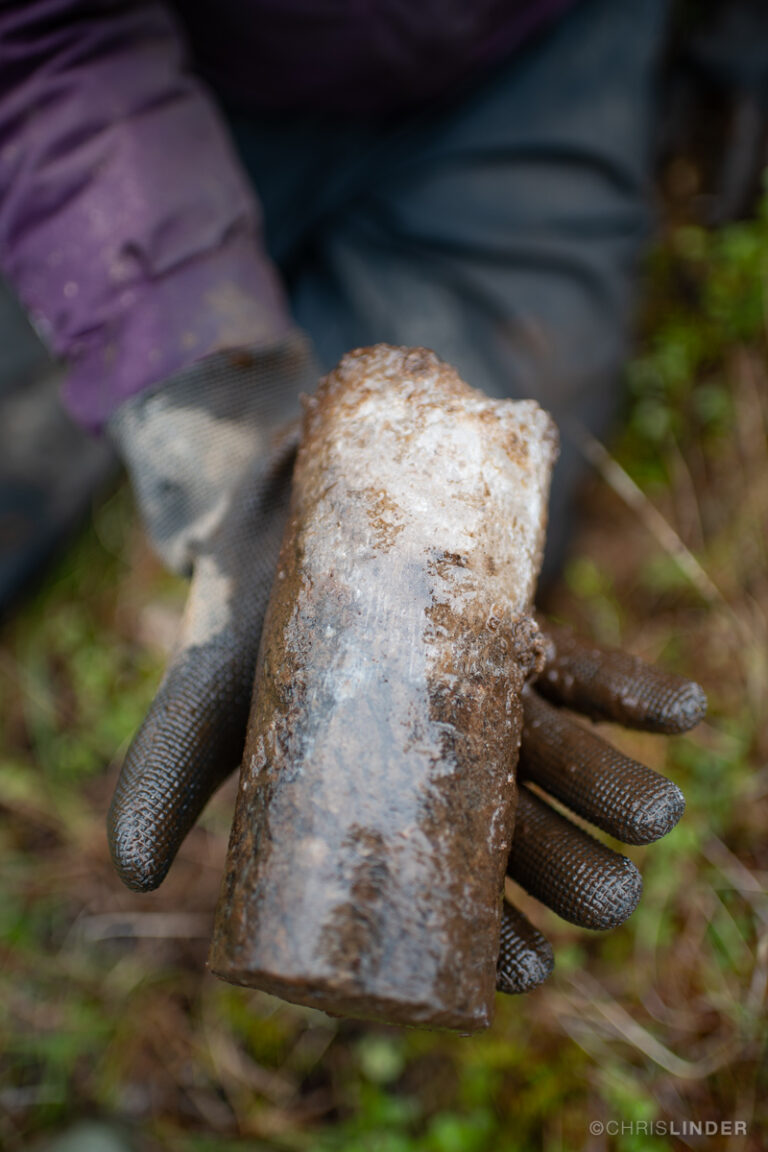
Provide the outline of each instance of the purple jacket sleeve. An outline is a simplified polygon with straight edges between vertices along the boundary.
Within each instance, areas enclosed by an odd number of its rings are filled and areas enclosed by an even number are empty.
[[[190,71],[177,25],[165,6],[152,0],[19,0],[0,6],[0,265],[52,350],[71,364],[64,397],[75,418],[98,429],[122,400],[166,378],[193,361],[221,348],[264,343],[283,334],[290,322],[277,277],[261,248],[259,212],[211,99]]]

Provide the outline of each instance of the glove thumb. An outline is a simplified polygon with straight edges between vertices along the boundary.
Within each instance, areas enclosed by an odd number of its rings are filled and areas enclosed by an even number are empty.
[[[178,850],[212,793],[241,760],[261,630],[286,518],[292,468],[298,436],[297,426],[291,426],[248,474],[235,495],[229,513],[203,554],[197,557],[183,622],[180,645],[149,711],[126,756],[108,815],[108,840],[113,862],[123,882],[133,890],[150,891],[162,882]]]

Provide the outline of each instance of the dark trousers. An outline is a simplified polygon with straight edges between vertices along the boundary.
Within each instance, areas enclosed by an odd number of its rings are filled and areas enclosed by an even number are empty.
[[[382,341],[430,347],[456,366],[467,381],[493,396],[536,397],[561,426],[563,444],[552,493],[547,568],[551,575],[562,558],[582,466],[567,425],[573,416],[602,437],[616,415],[637,271],[649,227],[648,190],[657,57],[664,31],[667,0],[583,0],[563,20],[497,72],[442,105],[387,125],[338,124],[309,113],[262,122],[233,117],[237,146],[262,201],[267,245],[286,279],[296,320],[312,336],[322,367],[327,370],[350,348]]]

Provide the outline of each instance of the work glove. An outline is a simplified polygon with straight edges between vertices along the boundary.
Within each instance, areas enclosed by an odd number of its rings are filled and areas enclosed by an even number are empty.
[[[109,814],[107,835],[116,869],[128,888],[146,892],[161,884],[182,842],[214,790],[241,761],[260,635],[287,513],[299,424],[284,422],[297,408],[297,395],[314,387],[314,366],[305,345],[297,339],[268,352],[235,358],[222,356],[189,371],[154,394],[127,403],[112,421],[111,431],[132,476],[139,505],[157,550],[175,570],[189,572],[192,578],[178,646],[152,707],[126,755]],[[546,653],[544,670],[525,694],[525,720],[518,772],[521,784],[509,875],[558,914],[583,927],[607,929],[621,923],[637,905],[642,883],[634,865],[555,811],[532,786],[546,791],[575,813],[629,844],[647,843],[666,833],[681,816],[685,802],[674,784],[620,754],[556,706],[655,732],[683,732],[702,717],[706,703],[699,687],[625,655],[582,645],[569,632],[543,624]],[[510,904],[504,903],[497,984],[506,993],[527,991],[544,980],[554,966],[550,943]]]
[[[318,374],[306,341],[297,334],[266,350],[219,354],[192,367],[154,392],[126,402],[110,421],[109,432],[127,466],[142,517],[156,551],[172,570],[192,577],[178,645],[152,705],[124,760],[108,816],[108,840],[115,867],[126,886],[138,891],[151,891],[162,882],[178,849],[212,793],[241,760],[260,634],[287,512],[292,466],[298,439],[299,394],[314,390]]]

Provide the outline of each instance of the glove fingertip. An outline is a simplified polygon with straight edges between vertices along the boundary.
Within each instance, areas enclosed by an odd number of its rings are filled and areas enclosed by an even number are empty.
[[[542,950],[527,950],[519,955],[513,972],[501,968],[497,969],[497,991],[507,995],[523,994],[537,988],[549,978],[554,969],[554,953],[548,941],[544,940]]]
[[[654,792],[647,802],[634,813],[632,821],[621,838],[628,844],[643,845],[652,843],[669,833],[677,824],[684,813],[686,804],[684,795],[678,786],[671,781],[664,779],[662,783]]]
[[[707,711],[707,698],[705,692],[699,684],[693,681],[683,681],[677,691],[671,694],[666,703],[663,720],[663,726],[661,730],[668,734],[681,734],[690,730],[703,720]]]
[[[496,989],[506,995],[521,994],[532,990],[546,981],[552,973],[555,963],[553,950],[549,941],[512,905],[505,903],[503,909],[499,954],[497,966]]]
[[[593,930],[608,930],[623,924],[636,909],[642,896],[643,883],[641,874],[633,862],[626,857],[619,856],[612,868],[606,868],[598,880],[596,890],[588,904],[588,912],[581,924]]]
[[[129,889],[139,892],[149,892],[159,887],[168,872],[170,860],[158,861],[149,843],[145,831],[132,813],[123,811],[113,802],[108,818],[108,844],[114,866],[121,880]]]

